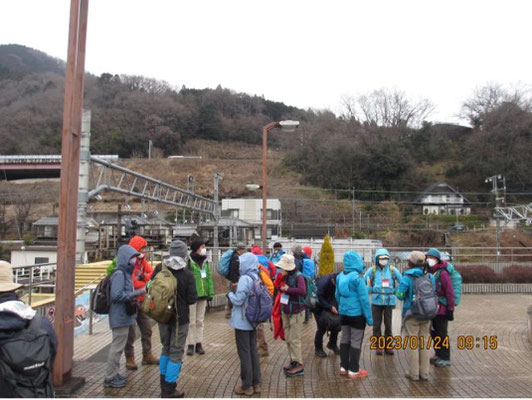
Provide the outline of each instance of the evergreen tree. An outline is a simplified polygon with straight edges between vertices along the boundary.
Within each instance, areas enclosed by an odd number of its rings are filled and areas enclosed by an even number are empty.
[[[319,276],[321,277],[334,272],[334,252],[330,240],[329,235],[326,235],[320,251],[319,260]]]

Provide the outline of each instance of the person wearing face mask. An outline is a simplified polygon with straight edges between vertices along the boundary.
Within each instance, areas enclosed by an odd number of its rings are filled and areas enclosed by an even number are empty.
[[[104,387],[120,388],[126,385],[126,377],[119,374],[120,360],[121,356],[124,351],[128,337],[129,327],[136,324],[136,306],[134,298],[146,293],[145,287],[135,290],[133,285],[132,274],[138,260],[139,253],[132,247],[128,245],[124,245],[119,248],[117,255],[117,266],[110,279],[111,284],[110,295],[111,301],[109,313],[109,324],[112,331],[112,340],[108,355],[107,364],[104,381]]]
[[[189,329],[189,316],[190,308],[197,300],[196,284],[192,272],[186,268],[187,248],[186,244],[182,240],[175,239],[170,243],[169,257],[163,261],[164,266],[169,269],[172,274],[177,281],[177,303],[175,307],[177,316],[173,316],[167,323],[159,323],[159,329],[162,348],[159,364],[161,391],[161,397],[166,398],[175,398],[184,397],[184,392],[176,389],[178,379],[180,375],[183,358],[184,350]],[[152,276],[152,281],[162,269],[163,264],[159,264],[155,269]]]
[[[448,268],[448,263],[441,260],[441,253],[436,248],[430,248],[425,255],[431,272],[434,276],[436,280],[436,294],[438,297],[438,311],[437,315],[432,321],[431,335],[442,343],[444,338],[448,337],[448,322],[454,320],[455,296],[452,280]],[[430,361],[437,367],[446,367],[451,366],[450,355],[450,346],[441,346],[441,348],[435,350],[435,356]]]
[[[276,242],[273,246],[273,253],[270,255],[269,260],[270,261],[274,264],[278,263],[281,259],[282,255],[286,253],[282,248],[282,244],[280,242]]]
[[[384,319],[384,334],[385,338],[392,336],[392,312],[396,305],[395,287],[401,281],[402,276],[398,269],[390,264],[390,254],[385,248],[376,250],[374,260],[374,265],[366,270],[364,276],[368,289],[368,291],[371,295],[371,307],[373,322],[373,335],[378,338],[382,336],[381,326]],[[386,354],[393,355],[394,353],[392,348],[376,348],[376,355],[383,355],[386,350]],[[384,343],[388,343],[385,339]]]
[[[193,274],[195,279],[198,301],[194,304],[190,306],[190,330],[188,338],[188,342],[187,355],[191,356],[195,352],[201,355],[206,353],[202,347],[203,335],[204,319],[207,301],[212,300],[214,293],[213,281],[210,266],[207,260],[207,252],[204,240],[196,240],[191,243],[190,247],[191,249],[189,257],[187,259],[187,265]]]

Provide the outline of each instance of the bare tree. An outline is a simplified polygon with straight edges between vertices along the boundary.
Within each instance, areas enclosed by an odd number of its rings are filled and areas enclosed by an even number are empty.
[[[348,120],[356,120],[362,123],[379,126],[390,127],[417,127],[434,111],[434,105],[427,99],[421,99],[416,101],[408,99],[404,92],[397,90],[392,90],[383,88],[357,97],[349,96],[343,96],[341,102],[343,107],[342,118]]]
[[[461,115],[469,120],[474,127],[482,127],[486,114],[498,108],[505,103],[513,104],[525,111],[532,111],[532,91],[528,88],[524,86],[519,86],[511,88],[504,88],[501,84],[495,83],[488,83],[487,85],[476,89],[472,97],[463,103]]]
[[[8,229],[7,210],[7,200],[3,198],[1,199],[0,200],[0,237],[5,238]]]

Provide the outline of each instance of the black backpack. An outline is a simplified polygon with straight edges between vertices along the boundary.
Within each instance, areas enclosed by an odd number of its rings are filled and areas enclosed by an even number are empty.
[[[11,337],[0,341],[0,397],[5,398],[19,397],[26,398],[50,398],[54,396],[52,369],[53,365],[52,354],[52,341],[45,330],[41,328],[41,320],[42,316],[36,315],[25,329],[20,330]]]
[[[110,292],[111,288],[111,275],[109,275],[100,282],[92,294],[91,303],[91,310],[96,313],[102,315],[109,314],[111,302],[111,296]]]

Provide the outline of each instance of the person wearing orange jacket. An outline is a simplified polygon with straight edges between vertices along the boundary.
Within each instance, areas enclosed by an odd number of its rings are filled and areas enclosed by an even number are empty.
[[[134,236],[128,244],[140,253],[138,260],[132,274],[134,290],[144,288],[151,277],[153,269],[147,261],[145,256],[146,252],[147,241],[141,236]],[[138,306],[137,315],[137,324],[140,330],[141,336],[141,341],[143,353],[142,365],[159,365],[159,360],[151,353],[151,341],[152,331],[150,318]],[[129,330],[125,349],[126,363],[126,368],[130,370],[135,370],[139,368],[135,362],[134,349],[134,343],[136,339],[136,329],[133,324]],[[135,300],[139,303],[143,302],[145,296],[138,296]]]

